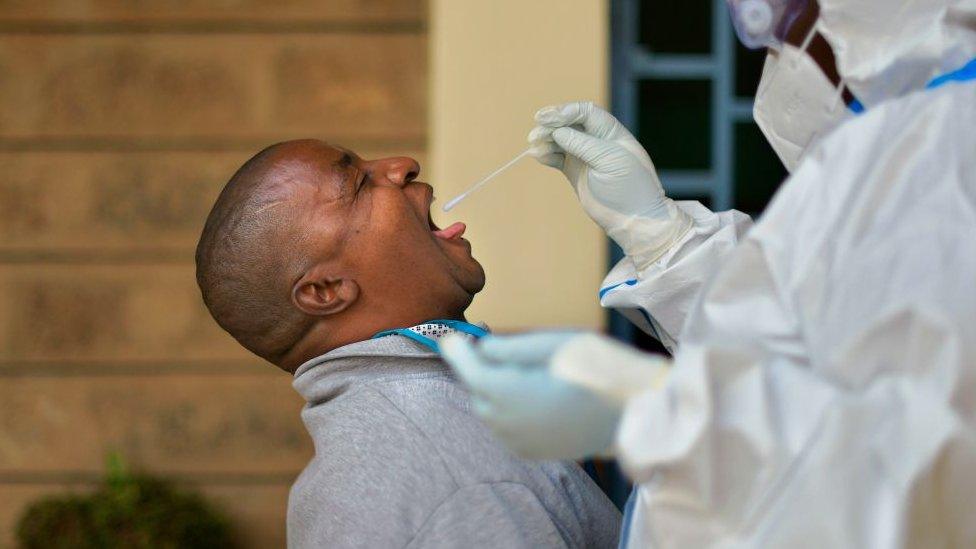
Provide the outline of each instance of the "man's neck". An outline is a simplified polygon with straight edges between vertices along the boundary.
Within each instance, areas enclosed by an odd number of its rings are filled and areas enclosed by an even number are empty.
[[[391,322],[374,321],[357,323],[347,322],[332,326],[324,321],[312,327],[298,343],[277,362],[278,366],[289,372],[294,372],[299,366],[307,361],[343,346],[367,340],[382,331],[400,328],[407,328],[434,320],[453,320],[466,321],[463,311],[455,314],[450,314],[417,320],[402,320]]]

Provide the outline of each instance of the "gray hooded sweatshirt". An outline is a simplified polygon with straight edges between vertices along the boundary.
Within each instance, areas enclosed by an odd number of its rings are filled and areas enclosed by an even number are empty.
[[[469,410],[467,394],[436,353],[402,336],[392,336],[344,346],[303,364],[295,373],[294,387],[308,401],[301,415],[315,445],[315,455],[291,488],[288,510],[288,543],[291,548],[321,547],[416,548],[422,547],[507,548],[532,547],[616,547],[621,515],[576,463],[526,461],[513,456]]]

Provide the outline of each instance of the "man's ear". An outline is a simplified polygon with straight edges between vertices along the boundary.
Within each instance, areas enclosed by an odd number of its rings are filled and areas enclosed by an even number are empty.
[[[330,276],[324,264],[313,267],[300,278],[292,287],[292,302],[299,310],[311,316],[325,316],[338,313],[346,309],[358,299],[359,293],[359,286],[353,279]]]

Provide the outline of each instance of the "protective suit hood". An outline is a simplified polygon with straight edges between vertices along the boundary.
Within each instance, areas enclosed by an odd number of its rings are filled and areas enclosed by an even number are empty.
[[[959,68],[976,56],[976,0],[904,0],[896,2],[889,0],[819,0],[820,12],[817,28],[833,48],[839,73],[856,98],[868,109],[886,100],[922,89],[935,77]]]
[[[976,57],[976,0],[819,0],[819,17],[799,48],[784,42],[777,51],[770,50],[754,104],[754,119],[788,170],[793,172],[816,142],[857,112],[926,87],[933,79],[961,68]],[[805,50],[816,32],[822,35],[832,48],[842,84],[853,93],[859,105],[852,104],[850,109],[838,108],[843,88],[833,84]]]

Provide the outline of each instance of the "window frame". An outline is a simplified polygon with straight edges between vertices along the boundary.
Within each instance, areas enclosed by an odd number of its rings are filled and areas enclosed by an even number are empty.
[[[713,0],[711,19],[711,54],[657,53],[649,51],[639,40],[639,0],[611,0],[610,10],[611,64],[611,112],[636,135],[640,111],[637,89],[643,80],[702,80],[711,82],[711,103],[709,146],[711,166],[706,170],[668,169],[658,170],[667,195],[676,199],[703,197],[708,199],[713,210],[724,211],[733,207],[735,196],[735,148],[734,135],[736,123],[752,123],[753,98],[736,96],[736,41],[725,0]],[[626,341],[635,341],[636,328],[621,315],[611,311],[608,323],[611,334]],[[622,251],[610,240],[610,268],[623,257]]]

